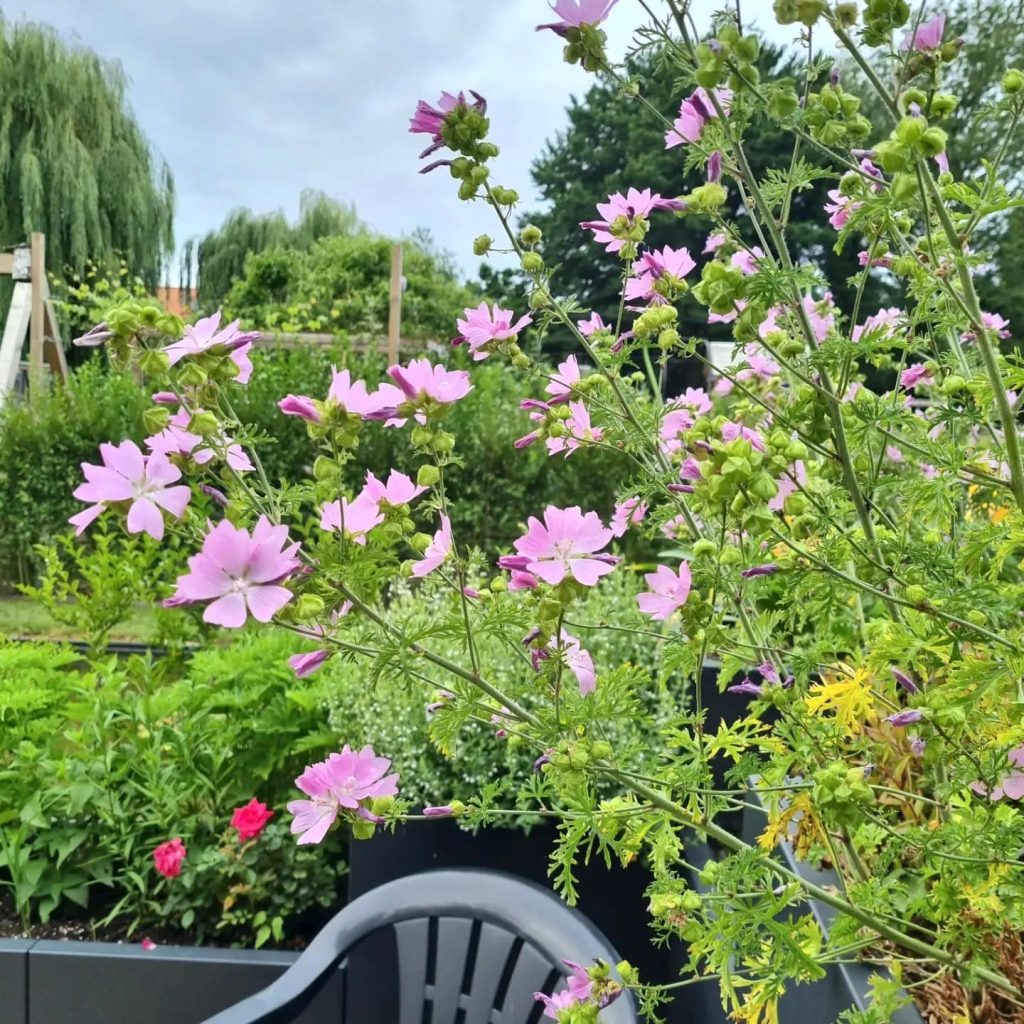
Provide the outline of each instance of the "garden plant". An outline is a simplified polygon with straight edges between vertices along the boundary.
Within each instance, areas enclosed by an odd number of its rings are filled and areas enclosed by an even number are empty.
[[[655,935],[685,939],[690,960],[678,982],[657,986],[627,965],[576,965],[568,990],[542,998],[547,1018],[586,1023],[628,986],[650,1016],[681,987],[714,983],[736,1022],[773,1024],[785,989],[821,978],[829,965],[862,958],[881,965],[870,1008],[845,1019],[882,1022],[913,995],[921,1006],[954,1006],[946,1020],[1024,1020],[1021,958],[1024,761],[1021,556],[1024,539],[1024,467],[1018,425],[1024,364],[1005,344],[1009,324],[979,303],[975,278],[988,272],[978,230],[1023,202],[1000,185],[1005,144],[980,167],[961,168],[943,125],[958,103],[942,84],[965,42],[946,35],[944,17],[902,0],[775,0],[775,19],[799,32],[805,49],[799,77],[771,81],[756,70],[759,46],[738,6],[701,37],[684,0],[639,0],[636,48],[678,78],[678,97],[662,118],[665,146],[678,154],[680,193],[663,197],[638,181],[625,194],[598,195],[580,236],[620,260],[618,315],[609,321],[577,304],[538,228],[517,223],[518,193],[498,180],[499,153],[484,96],[454,91],[416,107],[410,129],[425,136],[429,183],[494,209],[496,238],[477,237],[473,252],[513,251],[533,283],[528,310],[486,304],[452,311],[452,332],[473,363],[505,361],[531,385],[516,446],[577,463],[611,451],[619,456],[618,504],[610,517],[577,503],[521,507],[522,533],[492,567],[473,559],[457,527],[456,474],[466,442],[447,428],[475,377],[436,358],[412,358],[371,386],[343,368],[325,393],[280,395],[280,414],[305,423],[312,474],[277,485],[263,469],[260,439],[235,412],[252,373],[251,336],[213,316],[166,337],[125,306],[89,335],[115,362],[136,364],[154,384],[145,442],[111,440],[85,469],[75,527],[87,532],[101,516],[159,540],[172,531],[193,554],[165,600],[230,631],[252,621],[292,632],[307,641],[290,665],[302,680],[336,660],[421,693],[435,747],[458,760],[462,732],[474,722],[530,755],[534,770],[474,789],[456,789],[438,806],[409,801],[386,749],[353,743],[296,773],[299,795],[283,809],[301,846],[320,843],[340,824],[358,841],[415,819],[457,816],[474,825],[497,822],[511,802],[558,821],[553,883],[571,901],[575,866],[588,855],[651,865],[650,916]],[[646,105],[645,86],[610,61],[601,24],[617,0],[557,0],[543,29],[567,61],[617,84],[623,105]],[[821,216],[834,230],[834,243],[860,252],[851,305],[840,309],[815,263],[793,260],[787,234],[794,197],[823,178],[833,184]],[[736,362],[707,390],[663,393],[670,360],[702,357],[699,341],[680,332],[677,303],[687,294],[734,334]],[[597,621],[585,614],[585,596],[634,571],[618,552],[633,534],[659,545],[632,614]],[[710,658],[721,660],[720,685],[750,697],[746,714],[710,729],[696,680]],[[379,433],[398,435],[412,457],[407,473],[382,463],[352,488],[344,466]],[[758,178],[750,171],[743,138],[766,121],[790,135],[791,159]],[[1009,141],[1024,111],[1024,71],[1007,69],[983,115]],[[644,245],[650,224],[679,217],[706,227],[703,251]],[[577,349],[548,373],[524,351],[524,333],[571,333]],[[765,812],[759,839],[748,845],[721,823],[755,792]],[[155,865],[168,878],[201,854],[169,825]],[[837,873],[834,887],[810,882],[772,856],[779,843]],[[856,65],[881,114],[873,123],[842,79],[834,52]],[[401,618],[391,613],[419,586],[448,594],[431,615]],[[602,631],[632,633],[649,657],[617,662],[600,643]],[[898,306],[867,309],[861,297],[876,276],[903,298]],[[699,834],[720,852],[695,878],[688,849]],[[641,697],[653,676],[674,699],[670,714]],[[838,912],[826,935],[805,905],[809,898]],[[494,675],[480,651],[500,646],[507,670]],[[712,766],[724,757],[731,763],[724,786]]]

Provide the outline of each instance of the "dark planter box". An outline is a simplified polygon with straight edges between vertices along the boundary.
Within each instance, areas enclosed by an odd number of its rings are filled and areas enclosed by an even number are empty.
[[[780,1020],[785,1024],[803,1024],[808,1021],[830,1024],[845,1010],[853,1008],[860,1010],[867,1008],[870,989],[869,980],[872,974],[879,973],[882,969],[855,962],[828,966],[826,977],[810,985],[792,986],[780,1002]],[[838,887],[839,880],[835,872],[816,870],[805,863],[796,860],[792,847],[784,842],[775,852],[779,861],[806,880],[823,887]],[[827,933],[837,914],[836,909],[811,899],[808,906],[823,933]],[[744,839],[753,844],[763,827],[763,815],[750,808],[744,812]],[[923,1024],[923,1019],[914,1004],[907,1004],[892,1017],[892,1024]],[[756,795],[751,791],[750,802],[757,802]]]
[[[271,983],[295,961],[297,953],[204,948],[162,947],[147,951],[140,946],[89,942],[0,940],[0,1024],[196,1024]],[[323,989],[297,1020],[303,1024],[336,1024],[341,1018],[342,987],[340,974]]]

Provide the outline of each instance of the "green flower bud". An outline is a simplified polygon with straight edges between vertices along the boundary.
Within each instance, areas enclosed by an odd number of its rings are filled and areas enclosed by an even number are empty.
[[[895,130],[896,137],[902,144],[913,147],[917,144],[928,127],[926,120],[922,117],[907,116],[901,119]]]
[[[323,482],[332,482],[338,480],[341,474],[341,466],[334,460],[324,455],[320,455],[315,459],[313,467],[314,478],[318,481]]]
[[[521,352],[517,352],[512,359],[512,363],[515,368],[523,370],[529,368],[532,362],[529,356]]]
[[[490,249],[493,243],[493,239],[485,233],[475,238],[473,244],[473,251],[476,256],[485,256]]]
[[[532,310],[538,310],[547,308],[551,303],[551,297],[549,292],[544,288],[537,288],[531,295],[529,299],[529,308]]]
[[[930,127],[923,135],[918,144],[919,150],[925,155],[929,157],[934,157],[944,152],[946,148],[948,138],[947,134],[943,129],[936,127]]]
[[[917,179],[912,173],[900,173],[894,177],[892,185],[892,193],[897,202],[904,203],[908,202],[915,196],[917,189]]]
[[[451,433],[444,431],[439,431],[434,437],[431,446],[435,452],[442,454],[450,453],[455,448],[455,437]]]
[[[139,365],[143,373],[156,376],[165,373],[169,367],[169,358],[162,350],[156,349],[145,349],[142,354],[139,361]]]
[[[521,267],[528,273],[533,274],[538,273],[544,269],[544,260],[537,252],[530,251],[523,254],[521,261]]]
[[[743,556],[739,549],[735,547],[729,546],[723,548],[719,554],[719,560],[720,564],[726,566],[739,564],[742,560]]]
[[[369,840],[373,838],[376,830],[376,825],[372,822],[361,820],[352,821],[352,837],[357,840]]]
[[[875,145],[875,162],[887,173],[892,174],[905,171],[909,168],[909,152],[905,146],[894,140],[884,140]]]
[[[214,413],[207,411],[202,411],[192,416],[189,425],[189,430],[194,433],[202,437],[208,437],[218,432],[220,426],[217,418]]]
[[[938,117],[945,117],[952,113],[956,108],[959,101],[955,95],[946,93],[938,93],[932,99],[930,110],[931,114]]]
[[[858,16],[858,4],[851,2],[837,3],[834,9],[834,17],[839,25],[847,29],[851,28],[856,24]]]
[[[926,603],[927,595],[925,589],[919,585],[910,585],[905,589],[904,596],[907,601],[914,605],[920,605]]]
[[[963,376],[952,374],[945,378],[940,388],[941,393],[945,395],[950,395],[955,394],[963,390],[967,387],[967,382]]]
[[[477,184],[470,180],[465,180],[460,185],[458,191],[458,198],[462,200],[467,201],[474,199],[477,194],[478,188]]]
[[[420,466],[417,472],[417,486],[430,487],[434,486],[439,482],[441,474],[437,466],[431,463],[425,463]]]
[[[1024,72],[1014,68],[1010,68],[1004,74],[1002,80],[1002,88],[1008,94],[1012,95],[1024,90]]]
[[[658,347],[667,352],[679,344],[681,339],[678,331],[673,328],[669,328],[660,332],[658,339]]]
[[[314,594],[308,593],[300,596],[295,606],[295,617],[301,621],[312,619],[322,614],[325,609],[325,603],[322,598]]]
[[[428,534],[418,532],[409,539],[410,546],[415,550],[420,553],[424,552],[428,546],[432,543],[432,536]]]
[[[543,237],[541,229],[535,225],[530,224],[522,229],[520,236],[521,240],[525,245],[532,246],[539,244]]]
[[[206,372],[194,361],[190,361],[181,371],[178,377],[179,383],[186,388],[193,388],[200,387],[206,383],[208,379]]]
[[[971,609],[966,614],[965,618],[974,625],[981,627],[985,626],[987,622],[987,617],[984,612],[979,609]]]
[[[145,410],[143,414],[143,423],[145,428],[149,434],[157,434],[164,430],[170,418],[170,412],[166,407],[160,406],[154,406]]]

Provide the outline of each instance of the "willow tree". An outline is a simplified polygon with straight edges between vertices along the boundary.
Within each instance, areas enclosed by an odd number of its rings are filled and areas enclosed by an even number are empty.
[[[352,206],[342,203],[317,190],[306,190],[301,194],[299,219],[292,225],[281,211],[258,215],[243,207],[229,214],[221,228],[208,234],[200,241],[196,251],[200,308],[212,309],[221,303],[230,290],[234,281],[244,277],[246,256],[278,249],[308,251],[319,239],[337,236],[351,236],[366,230]],[[183,264],[183,288],[190,285],[192,246],[187,242]]]
[[[33,231],[46,232],[48,265],[58,273],[67,267],[81,274],[89,261],[101,264],[117,256],[153,288],[157,283],[162,263],[173,247],[173,181],[169,170],[140,129],[126,101],[126,81],[121,67],[85,48],[65,42],[45,25],[6,22],[0,15],[0,247],[23,242]]]

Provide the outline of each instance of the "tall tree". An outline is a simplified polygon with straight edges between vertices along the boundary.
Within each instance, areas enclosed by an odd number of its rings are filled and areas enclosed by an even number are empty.
[[[258,215],[245,207],[232,211],[219,229],[210,232],[200,241],[196,250],[199,299],[200,307],[208,312],[222,303],[235,281],[244,277],[247,256],[277,249],[308,251],[319,239],[336,236],[350,237],[366,229],[353,207],[335,200],[320,191],[309,189],[301,194],[299,218],[295,224],[290,224],[281,210]],[[186,245],[184,288],[190,284],[192,245]]]
[[[163,261],[172,249],[174,192],[171,173],[145,137],[126,102],[125,75],[118,64],[104,60],[86,48],[64,42],[50,27],[6,22],[0,19],[0,246],[23,242],[32,231],[46,232],[48,266],[58,274],[67,268],[82,274],[90,260],[100,265],[118,256],[152,288],[157,285]]]
[[[614,192],[647,187],[667,197],[679,196],[701,182],[684,173],[685,148],[664,149],[665,125],[647,105],[626,99],[617,83],[600,78],[579,101],[574,98],[567,112],[569,126],[548,144],[532,168],[533,179],[549,206],[528,218],[543,230],[545,251],[551,261],[562,264],[558,279],[574,283],[581,305],[598,310],[605,318],[614,313],[619,302],[621,266],[616,254],[606,254],[578,224],[596,218],[595,203]],[[813,186],[794,195],[791,219],[798,256],[819,262],[838,286],[835,298],[841,305],[849,300],[844,281],[857,270],[856,253],[834,254],[835,235],[823,212],[827,189],[836,182],[821,178]],[[632,61],[629,70],[648,103],[668,117],[674,117],[684,96],[675,74],[656,54],[647,53]],[[753,124],[748,135],[748,154],[755,174],[761,179],[773,168],[786,169],[791,158],[792,144],[767,118]],[[708,233],[708,220],[655,213],[647,241],[652,246],[687,247],[695,257],[702,250]],[[680,307],[682,331],[700,337],[731,337],[729,329],[707,323],[702,309],[694,302]],[[782,49],[763,43],[759,62],[764,77],[786,76],[790,64]],[[741,223],[739,194],[731,188],[725,217]]]

